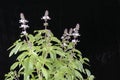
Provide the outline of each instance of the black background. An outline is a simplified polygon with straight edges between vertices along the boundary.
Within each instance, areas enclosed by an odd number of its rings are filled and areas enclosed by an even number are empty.
[[[78,23],[80,23],[80,31],[81,37],[79,38],[80,42],[77,47],[82,52],[84,56],[88,57],[90,60],[90,68],[91,72],[96,76],[95,80],[119,80],[118,69],[119,69],[118,64],[119,64],[120,52],[120,28],[119,30],[120,24],[120,1],[118,0],[76,0],[70,1],[64,0],[8,0],[10,1],[5,0],[1,0],[0,5],[0,80],[4,80],[3,78],[5,73],[9,72],[9,67],[14,60],[14,57],[10,58],[8,57],[9,51],[7,51],[7,48],[12,45],[12,44],[15,40],[19,38],[19,34],[21,33],[21,29],[19,29],[20,24],[19,23],[19,15],[22,11],[29,22],[30,30],[29,28],[28,32],[31,33],[36,29],[41,29],[45,28],[42,25],[43,21],[41,21],[41,17],[45,14],[44,13],[45,10],[49,10],[51,21],[49,21],[49,25],[51,26],[47,27],[59,38],[61,37],[63,32],[65,28],[73,28]]]

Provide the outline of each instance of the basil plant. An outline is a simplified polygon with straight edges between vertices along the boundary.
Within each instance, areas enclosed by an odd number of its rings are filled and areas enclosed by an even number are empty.
[[[78,37],[80,36],[79,31],[80,25],[78,24],[74,27],[76,28],[65,29],[62,37],[59,39],[56,37],[54,35],[51,31],[52,30],[47,29],[48,25],[48,22],[46,21],[50,20],[50,17],[48,16],[48,12],[46,9],[45,14],[41,19],[44,20],[43,26],[44,24],[45,29],[41,30],[35,30],[33,34],[31,34],[27,33],[26,29],[30,27],[27,25],[28,21],[25,18],[22,12],[20,15],[20,21],[19,21],[21,24],[20,28],[22,28],[22,32],[19,39],[15,41],[11,47],[8,49],[10,50],[9,57],[17,55],[15,56],[17,56],[14,63],[10,66],[10,71],[6,74],[5,75],[5,80],[94,80],[94,76],[91,74],[90,70],[85,67],[86,65],[89,66],[89,59],[85,57],[83,57],[81,52],[77,49],[76,48],[77,43],[79,42]]]

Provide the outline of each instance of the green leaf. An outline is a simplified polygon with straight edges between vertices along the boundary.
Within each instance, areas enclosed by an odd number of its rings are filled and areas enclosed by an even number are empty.
[[[84,58],[80,60],[82,61],[82,62],[87,65],[90,66],[89,63],[88,65],[89,59],[88,58]]]
[[[45,65],[49,68],[47,69],[52,70],[53,69],[53,65],[50,63],[46,62]]]
[[[61,41],[55,37],[51,37],[51,41],[53,41],[61,44]]]
[[[44,44],[45,40],[43,39],[39,40],[34,42],[37,43],[39,45],[41,45]],[[38,46],[40,47],[42,46]]]
[[[81,61],[76,60],[75,62],[75,66],[76,65],[78,70],[80,70],[80,72],[84,72],[84,70],[83,65]]]
[[[63,49],[59,46],[51,46],[53,50],[63,51]]]
[[[33,43],[35,40],[34,36],[31,34],[28,35],[29,41]]]
[[[16,46],[17,43],[18,45],[19,41],[22,41],[20,39],[18,40],[17,41],[13,43],[14,44],[7,49],[8,50],[9,50]]]
[[[23,65],[25,69],[25,73],[27,74],[31,74],[32,71],[33,73],[33,65],[34,63],[29,59],[31,58],[27,58],[26,60],[25,58]]]
[[[29,80],[29,73],[28,75],[25,71],[24,76],[24,80]]]
[[[21,75],[23,71],[21,71],[25,68],[23,67],[24,66],[20,67],[18,73],[21,73]]]
[[[95,77],[92,75],[90,75],[88,79],[89,80],[94,80]]]
[[[77,53],[82,54],[79,50],[75,49],[73,51]]]
[[[74,68],[72,69],[77,69],[77,65],[74,64],[74,61],[73,61],[71,62],[70,63],[70,67]]]
[[[91,72],[87,69],[85,69],[87,76],[90,76],[91,74]]]
[[[57,72],[54,76],[56,78],[53,80],[65,80],[64,75],[63,77],[64,72],[58,71]]]
[[[8,50],[9,50],[16,46],[16,44],[14,44],[7,49]]]
[[[24,52],[22,53],[16,58],[20,61],[24,60],[24,59],[28,54],[28,52]]]
[[[67,47],[68,49],[72,49],[73,47],[73,43],[71,41]]]
[[[65,56],[65,53],[57,50],[55,50],[55,53],[60,55],[61,56]]]
[[[45,60],[44,60],[43,56],[39,56],[39,58],[37,59],[39,63],[40,64],[44,64]]]
[[[31,61],[30,57],[29,57],[25,59],[23,63],[24,71],[24,80],[29,80],[30,74],[32,74],[32,73],[34,69],[33,64],[35,64]]]
[[[19,50],[20,51],[26,51],[30,49],[28,45],[29,44],[24,42]]]
[[[40,69],[42,65],[40,62],[36,62],[36,66],[35,64],[37,70],[41,70]]]
[[[15,72],[11,71],[7,74],[5,74],[5,80],[14,80],[15,78],[14,73]]]
[[[12,49],[9,55],[10,58],[13,54],[16,54],[22,45],[21,41],[20,43],[17,43],[15,47],[15,48]]]
[[[41,67],[43,75],[44,76],[46,80],[48,80],[48,72],[45,68]]]
[[[19,62],[15,62],[10,68],[10,70],[13,70],[18,66]]]
[[[82,74],[76,70],[74,70],[76,78],[77,76],[79,80],[84,80]]]
[[[90,62],[88,58],[83,58],[84,61]]]
[[[50,58],[54,59],[52,60],[56,59],[56,55],[54,51],[55,50],[51,50],[49,54],[50,54]]]
[[[56,69],[56,70],[66,65],[67,64],[63,61],[57,60],[58,59],[54,60],[53,65],[55,65]]]

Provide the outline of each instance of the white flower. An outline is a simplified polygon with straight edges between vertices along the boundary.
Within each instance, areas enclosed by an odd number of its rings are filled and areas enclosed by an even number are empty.
[[[42,19],[46,20],[50,20],[50,17],[48,16],[43,16]]]
[[[26,31],[22,31],[21,34],[26,35],[28,33]]]
[[[72,42],[75,43],[78,41],[74,39],[73,38]]]
[[[67,44],[65,43],[63,43],[63,46],[67,46]]]
[[[25,18],[23,13],[20,13],[20,16],[21,20],[20,18],[19,23],[23,23],[24,24],[28,22]]]
[[[79,33],[72,33],[73,36],[80,36]]]
[[[24,24],[28,22],[27,20],[23,19],[19,20],[19,23],[23,23]]]
[[[72,43],[76,43],[75,44],[80,41],[74,39],[73,38]]]
[[[64,39],[64,36],[62,36],[61,39]]]
[[[49,14],[48,10],[46,10],[44,16],[40,19],[46,20],[44,21],[50,20],[50,17],[48,16]]]
[[[29,28],[29,26],[25,24],[23,24],[19,27],[22,28],[25,30],[28,28]]]

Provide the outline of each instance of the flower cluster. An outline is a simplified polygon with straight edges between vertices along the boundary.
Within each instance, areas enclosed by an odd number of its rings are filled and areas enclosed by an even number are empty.
[[[79,42],[77,38],[78,38],[78,36],[80,36],[80,34],[79,34],[79,28],[80,28],[80,25],[78,23],[75,28],[72,29],[71,27],[68,33],[68,29],[65,29],[64,32],[63,36],[61,38],[63,42],[63,46],[67,46],[67,45],[70,42],[70,39],[72,43],[77,44],[77,42]],[[71,40],[72,39],[72,40]]]
[[[45,21],[43,25],[45,26],[45,29],[47,29],[48,23],[47,21],[51,19],[49,16],[49,14],[48,10],[46,10],[44,15],[41,19]]]
[[[20,16],[21,20],[20,18],[19,23],[21,23],[21,26],[18,28],[22,28],[22,33],[20,34],[26,35],[27,34],[26,29],[30,27],[25,23],[29,23],[28,22],[25,18],[23,13],[21,13]]]

